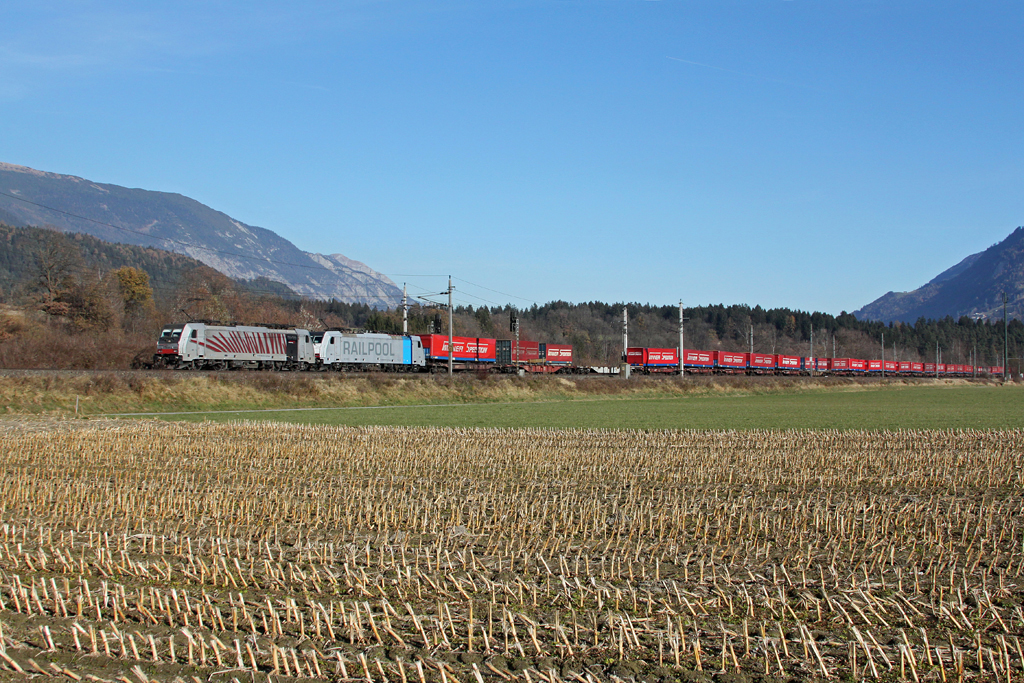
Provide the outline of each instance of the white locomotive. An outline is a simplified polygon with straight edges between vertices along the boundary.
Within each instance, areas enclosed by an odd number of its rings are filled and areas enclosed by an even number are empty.
[[[158,340],[153,366],[180,369],[206,369],[210,370],[245,369],[304,370],[317,365],[313,338],[309,331],[299,328],[277,328],[262,326],[221,325],[202,322],[189,322],[165,326]]]
[[[336,330],[313,334],[318,368],[337,370],[356,370],[417,371],[425,368],[426,362],[423,345],[419,336],[404,336],[375,333],[353,333]]]
[[[419,336],[401,336],[373,333],[353,333],[336,330],[314,333],[302,328],[234,325],[223,325],[200,321],[165,326],[158,340],[152,366],[177,369],[210,370],[246,369],[265,370],[352,370],[415,371],[424,370],[427,366],[423,343]]]

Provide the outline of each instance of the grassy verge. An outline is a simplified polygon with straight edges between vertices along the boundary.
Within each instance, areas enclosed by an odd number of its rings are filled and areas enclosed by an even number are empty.
[[[9,415],[74,416],[77,401],[80,417],[134,413],[166,413],[167,419],[261,419],[320,424],[478,427],[750,429],[773,428],[825,429],[974,428],[1024,428],[1024,387],[962,382],[817,380],[805,378],[736,377],[669,379],[554,378],[390,376],[285,375],[258,373],[191,374],[181,373],[101,373],[0,376],[0,397]]]
[[[684,380],[637,378],[625,382],[608,378],[558,378],[554,377],[460,376],[452,378],[423,375],[365,375],[246,373],[105,372],[101,373],[55,373],[0,376],[0,400],[9,414],[73,414],[77,400],[80,414],[93,415],[115,412],[150,412],[358,406],[515,402],[609,396],[665,396],[779,393],[818,391],[830,388],[862,389],[867,385],[815,381],[799,378],[690,378]]]
[[[974,386],[933,387],[921,386],[889,386],[885,390],[861,391],[838,389],[769,394],[728,393],[717,395],[702,393],[681,397],[629,396],[508,403],[464,404],[352,408],[287,412],[213,413],[174,416],[170,419],[219,420],[257,419],[309,424],[423,426],[506,428],[528,427],[564,429],[697,429],[701,430],[758,429],[889,429],[1007,429],[1024,427],[1024,389],[1014,387]]]

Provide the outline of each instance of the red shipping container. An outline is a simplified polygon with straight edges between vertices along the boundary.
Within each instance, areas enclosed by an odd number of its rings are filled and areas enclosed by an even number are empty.
[[[751,368],[760,369],[773,369],[776,367],[774,355],[766,354],[756,354],[749,354],[749,364]]]
[[[916,374],[920,374],[924,372],[924,363],[911,363],[911,372]]]
[[[800,357],[780,355],[776,355],[776,364],[778,368],[784,370],[797,371],[801,369],[801,361]]]
[[[936,370],[936,365],[933,363],[923,363],[923,369],[924,373],[929,374],[934,374]]]
[[[748,354],[723,351],[714,351],[716,366],[731,369],[746,369],[748,360]]]
[[[686,350],[684,353],[684,362],[687,367],[713,367],[714,363],[714,356],[713,352],[696,350]]]
[[[826,358],[817,358],[816,361],[816,370],[822,372],[827,371],[831,369],[830,359]]]
[[[909,362],[898,362],[898,372],[903,373],[910,373],[912,364]]]
[[[945,364],[937,364],[936,367],[936,371],[940,374],[945,374],[947,371],[947,365]]]
[[[851,370],[850,359],[846,358],[833,358],[831,361],[831,370],[838,372],[845,372]]]
[[[627,350],[627,361],[631,366],[646,367],[657,367],[678,366],[678,353],[676,349],[667,349],[636,347],[629,347]]]
[[[452,357],[454,361],[465,362],[495,362],[496,340],[489,338],[477,338],[453,337],[454,350]],[[448,359],[448,337],[444,335],[420,335],[424,348],[425,354],[428,359]]]
[[[677,349],[656,348],[649,348],[644,350],[646,351],[646,356],[645,360],[647,366],[678,366],[679,361]]]
[[[882,360],[868,360],[867,363],[868,366],[867,369],[870,372],[881,372],[883,368],[882,367]]]
[[[1004,374],[1004,366],[992,366],[988,368],[989,374],[996,375],[1000,375]]]
[[[518,348],[516,341],[512,339],[511,344],[511,358],[513,362],[528,362],[540,360],[539,342],[525,341],[518,342]]]
[[[563,364],[571,364],[573,360],[572,349],[572,345],[546,344],[546,360],[548,363]]]
[[[496,358],[496,340],[492,338],[477,338],[471,342],[475,341],[477,359],[482,362],[495,362]],[[470,351],[474,350],[471,347]]]
[[[855,372],[865,372],[867,369],[867,361],[860,359],[849,359],[850,365],[851,370]]]
[[[898,371],[899,365],[896,361],[885,361],[884,363],[885,369],[884,367],[886,373],[895,373]]]

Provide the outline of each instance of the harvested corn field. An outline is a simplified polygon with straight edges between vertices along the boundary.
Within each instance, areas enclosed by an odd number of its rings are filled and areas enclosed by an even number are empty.
[[[1007,683],[1024,675],[1022,582],[1024,432],[640,432],[347,428],[251,424],[134,424],[40,429],[10,427],[0,437],[0,628],[0,666],[12,680],[31,676],[136,681],[358,680],[379,683],[636,680],[641,681],[770,681],[836,678],[923,681],[993,680]]]

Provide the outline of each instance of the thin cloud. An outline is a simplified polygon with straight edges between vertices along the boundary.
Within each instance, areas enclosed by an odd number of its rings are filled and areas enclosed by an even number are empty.
[[[10,67],[31,67],[47,69],[65,69],[92,66],[101,61],[85,54],[47,54],[22,50],[10,44],[0,44],[0,65]]]
[[[326,92],[331,92],[331,89],[322,85],[291,81],[281,81],[282,84],[298,88]]]
[[[777,83],[789,86],[807,89],[823,93],[826,91],[816,87],[790,81],[783,80],[722,67],[690,60],[680,58],[672,56],[666,56],[667,59],[687,64],[716,70],[734,74],[765,81]]]

